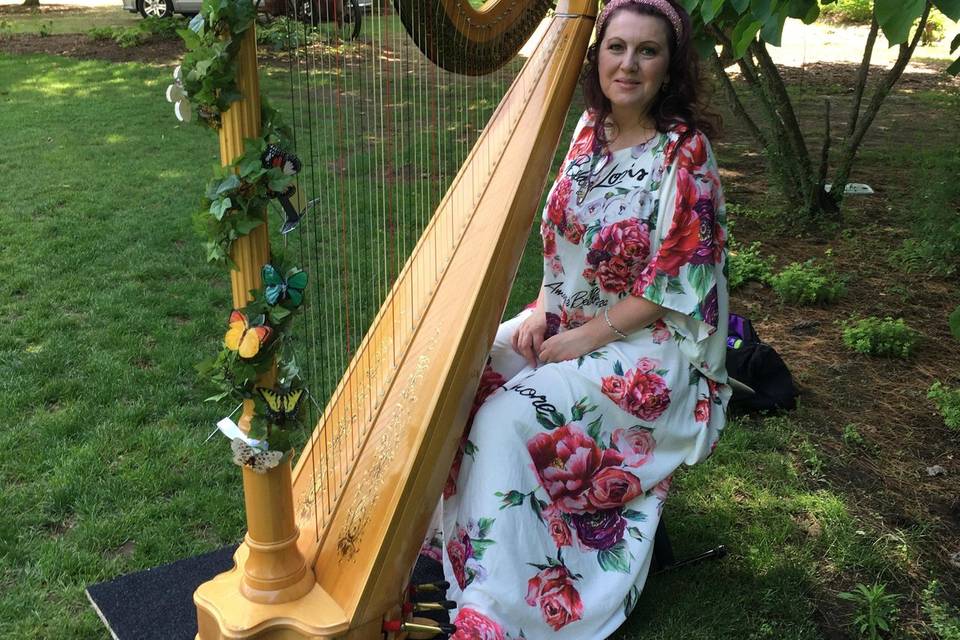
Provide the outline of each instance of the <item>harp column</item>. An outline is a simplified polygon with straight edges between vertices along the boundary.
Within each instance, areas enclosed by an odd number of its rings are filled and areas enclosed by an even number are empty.
[[[198,611],[199,639],[226,637],[222,618],[225,612],[254,604],[275,605],[299,599],[311,591],[316,581],[296,545],[299,532],[294,519],[291,483],[291,465],[289,455],[281,464],[261,475],[244,466],[242,470],[248,532],[235,558],[246,558],[237,565],[243,567],[221,575],[200,587],[193,597]],[[221,164],[227,166],[244,152],[244,139],[259,137],[261,133],[259,84],[257,68],[255,26],[251,26],[242,37],[238,57],[237,82],[242,97],[223,113],[220,134]],[[237,268],[230,273],[234,308],[241,309],[251,301],[249,291],[261,287],[261,270],[270,258],[269,232],[264,210],[264,223],[233,243],[231,257]],[[246,400],[239,423],[242,429],[248,432],[254,408],[252,400]],[[267,373],[260,382],[270,385],[273,381],[273,373]]]

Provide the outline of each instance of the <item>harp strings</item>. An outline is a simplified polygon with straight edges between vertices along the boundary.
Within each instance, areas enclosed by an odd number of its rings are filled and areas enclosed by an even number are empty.
[[[289,252],[310,275],[310,288],[297,332],[296,358],[302,369],[311,400],[304,408],[306,416],[297,449],[304,451],[312,481],[313,529],[319,540],[368,433],[371,419],[419,315],[480,194],[489,171],[474,164],[442,215],[431,223],[432,216],[519,65],[515,63],[485,78],[454,75],[427,61],[406,34],[391,0],[377,0],[363,16],[360,37],[354,40],[344,35],[353,24],[338,25],[335,16],[314,15],[312,20],[288,23],[288,38],[298,42],[281,67],[271,66],[270,76],[284,70],[288,104],[278,106],[290,113],[296,152],[304,165],[297,182],[300,206],[313,202],[296,231],[286,237]],[[498,161],[490,139],[476,152],[489,168]],[[432,229],[417,250],[415,269],[401,270],[427,227]],[[393,290],[394,297],[386,315],[376,316]],[[369,326],[376,320],[375,340],[363,342]],[[302,19],[303,4],[295,3],[293,18]],[[473,26],[461,21],[460,30],[470,36]],[[482,46],[476,43],[468,55],[480,55]],[[412,5],[397,3],[398,11]]]

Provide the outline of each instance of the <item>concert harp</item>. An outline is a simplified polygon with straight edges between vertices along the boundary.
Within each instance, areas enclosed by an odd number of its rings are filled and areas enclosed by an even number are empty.
[[[400,638],[419,629],[405,618],[404,601],[410,572],[440,496],[536,212],[591,35],[597,6],[595,0],[561,0],[547,21],[541,40],[498,105],[395,279],[322,412],[294,468],[288,461],[262,475],[242,469],[248,532],[235,555],[235,568],[200,586],[194,595],[200,640],[236,638]],[[419,48],[437,65],[460,74],[484,74],[497,68],[516,53],[551,7],[543,0],[494,0],[475,10],[468,0],[396,0],[395,10]],[[221,132],[221,160],[226,165],[243,150],[243,139],[259,134],[258,74],[253,29],[245,37],[239,60],[241,100],[225,112]],[[239,269],[231,273],[235,308],[245,306],[249,290],[259,287],[260,269],[270,256],[265,224],[235,244],[231,258]]]

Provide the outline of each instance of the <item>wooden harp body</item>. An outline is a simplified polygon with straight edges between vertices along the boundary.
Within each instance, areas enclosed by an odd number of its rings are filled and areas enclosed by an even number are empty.
[[[542,193],[593,28],[596,5],[589,0],[563,0],[557,8],[542,39],[489,121],[422,235],[324,411],[294,469],[286,463],[262,476],[243,468],[248,534],[235,555],[235,568],[202,585],[195,594],[200,639],[255,638],[382,638],[384,619],[401,619],[406,583],[444,485]],[[261,247],[239,247],[233,260],[252,277],[234,286],[235,296],[259,284],[257,273],[267,256]],[[437,0],[453,8],[461,0]]]

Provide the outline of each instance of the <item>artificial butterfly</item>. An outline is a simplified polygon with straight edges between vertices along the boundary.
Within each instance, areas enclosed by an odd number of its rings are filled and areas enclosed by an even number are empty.
[[[175,114],[178,120],[182,122],[190,122],[192,118],[192,107],[185,89],[183,85],[182,72],[181,68],[178,64],[173,73],[174,83],[168,86],[166,92],[166,100],[174,104]]]
[[[229,349],[237,352],[241,358],[251,358],[257,355],[262,347],[269,339],[273,330],[268,326],[250,326],[248,319],[242,312],[235,310],[230,314],[229,327],[224,338],[224,345]]]
[[[267,406],[267,417],[270,422],[283,426],[288,420],[295,420],[305,392],[303,388],[287,391],[262,387],[257,387],[257,391]]]
[[[307,273],[299,269],[293,269],[287,273],[286,277],[282,276],[278,270],[271,264],[266,264],[262,269],[262,280],[264,284],[265,296],[267,303],[272,306],[284,299],[289,299],[295,307],[302,303],[304,295],[304,290],[307,284]]]
[[[252,447],[243,440],[239,438],[234,438],[231,442],[231,448],[233,452],[233,460],[236,464],[250,468],[255,472],[261,474],[279,465],[284,455],[282,451],[265,451]]]
[[[301,162],[294,154],[283,151],[280,147],[274,144],[269,144],[261,157],[263,169],[280,168],[285,175],[292,176],[298,174],[301,168]]]
[[[279,168],[286,176],[293,176],[298,174],[301,168],[301,162],[294,154],[283,151],[278,145],[269,144],[261,157],[262,167],[266,169]],[[297,227],[302,216],[290,200],[296,192],[296,187],[292,184],[283,192],[270,191],[271,196],[279,199],[284,214],[284,222],[280,230],[281,235],[285,235]]]

